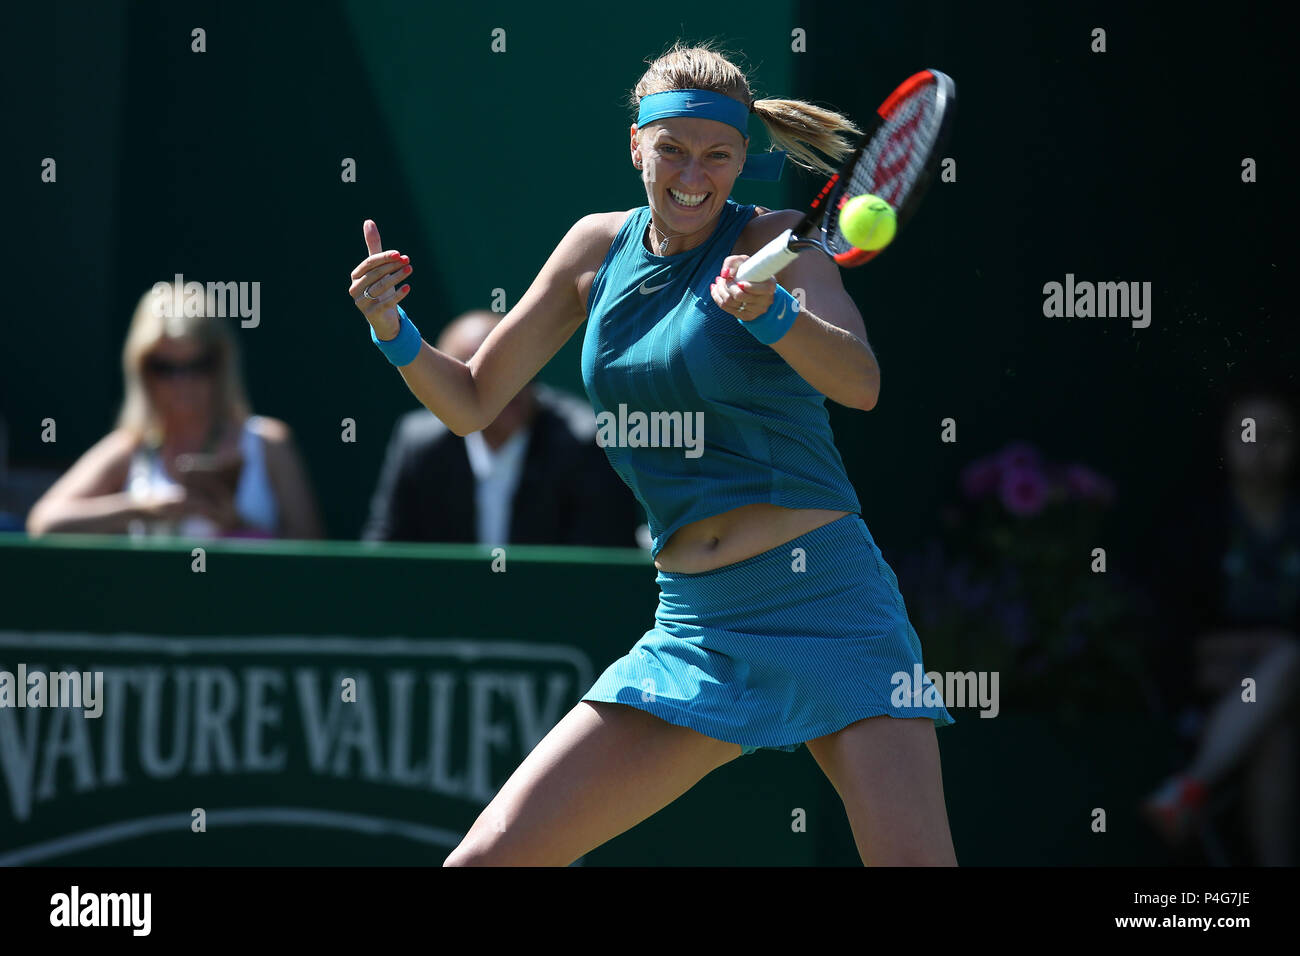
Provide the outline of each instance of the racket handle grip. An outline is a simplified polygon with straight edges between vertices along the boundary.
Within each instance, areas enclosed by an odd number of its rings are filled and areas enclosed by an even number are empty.
[[[787,265],[798,257],[800,253],[789,249],[789,243],[793,236],[793,230],[787,229],[742,263],[737,274],[737,280],[761,282],[773,277]]]

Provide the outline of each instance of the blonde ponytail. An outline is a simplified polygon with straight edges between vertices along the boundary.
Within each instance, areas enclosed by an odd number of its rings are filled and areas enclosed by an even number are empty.
[[[787,152],[791,162],[805,169],[830,175],[835,172],[856,145],[855,137],[860,134],[860,129],[842,114],[801,100],[781,99],[761,99],[753,102],[750,107],[763,123],[774,146]],[[811,150],[809,146],[831,158],[830,164]]]

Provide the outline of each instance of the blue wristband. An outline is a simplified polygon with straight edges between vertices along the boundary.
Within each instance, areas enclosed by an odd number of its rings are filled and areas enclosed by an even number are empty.
[[[394,339],[386,341],[379,340],[372,325],[371,329],[371,338],[392,364],[399,367],[407,365],[414,361],[421,351],[423,340],[420,333],[400,306],[396,307],[401,320],[398,334]]]
[[[762,314],[751,320],[737,319],[747,329],[763,344],[770,345],[781,339],[789,330],[795,322],[799,309],[798,300],[778,284],[775,290],[775,297],[771,306]]]

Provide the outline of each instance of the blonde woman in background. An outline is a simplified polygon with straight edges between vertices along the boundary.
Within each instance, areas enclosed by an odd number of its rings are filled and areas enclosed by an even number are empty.
[[[195,537],[271,537],[311,539],[323,536],[313,494],[288,426],[278,419],[252,414],[241,376],[234,338],[208,307],[201,316],[174,315],[173,302],[181,300],[173,284],[160,283],[142,297],[133,316],[123,352],[125,399],[114,430],[89,449],[33,506],[26,523],[32,537],[52,532],[158,534],[174,533]]]

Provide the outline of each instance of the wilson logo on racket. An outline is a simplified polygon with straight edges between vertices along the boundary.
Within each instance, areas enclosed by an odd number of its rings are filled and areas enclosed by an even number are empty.
[[[888,202],[896,212],[896,229],[900,232],[918,207],[938,164],[952,124],[955,104],[955,85],[950,77],[936,70],[922,70],[901,83],[871,117],[861,141],[843,166],[825,183],[798,224],[779,235],[743,263],[738,271],[737,280],[761,282],[774,276],[806,250],[815,247],[834,259],[837,265],[847,268],[863,265],[881,252],[853,247],[840,230],[839,214],[847,199],[870,194]]]

